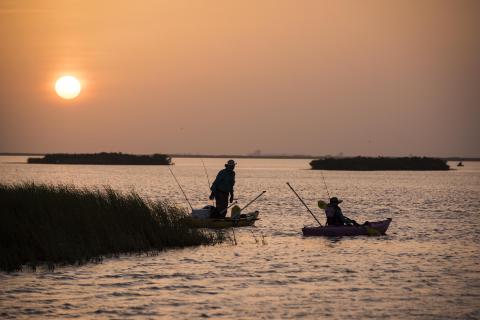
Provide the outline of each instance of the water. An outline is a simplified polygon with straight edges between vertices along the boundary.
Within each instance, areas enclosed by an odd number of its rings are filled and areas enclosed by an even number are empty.
[[[345,214],[359,221],[394,218],[386,236],[331,239],[302,237],[300,228],[315,222],[285,185],[288,180],[317,214],[321,212],[314,206],[318,199],[326,200],[327,194],[319,171],[308,171],[308,160],[264,160],[240,159],[237,169],[236,195],[243,205],[263,190],[268,192],[251,207],[260,210],[260,219],[253,228],[235,229],[238,246],[230,244],[166,251],[153,256],[133,255],[104,260],[101,264],[60,267],[52,271],[41,269],[36,272],[0,273],[0,318],[84,317],[89,318],[224,318],[387,319],[480,319],[480,163],[465,162],[465,167],[446,172],[323,172],[331,195],[344,199],[342,207]],[[24,157],[0,157],[0,182],[30,181],[95,186],[109,185],[123,191],[135,190],[143,196],[152,199],[170,199],[185,207],[185,202],[166,166],[128,166],[27,165]],[[173,169],[195,207],[208,203],[207,181],[200,159],[175,159]],[[211,181],[226,159],[205,159]]]

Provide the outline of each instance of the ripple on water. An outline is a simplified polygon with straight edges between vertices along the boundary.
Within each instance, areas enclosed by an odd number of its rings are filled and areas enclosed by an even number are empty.
[[[150,255],[129,255],[114,259],[105,259],[102,264],[58,268],[53,272],[0,274],[0,318],[154,318],[231,318],[254,319],[260,318],[353,319],[480,319],[479,249],[480,245],[480,171],[436,173],[408,172],[323,172],[330,191],[344,199],[342,206],[345,214],[359,220],[376,220],[388,216],[394,219],[387,236],[375,238],[362,237],[323,239],[301,237],[301,226],[316,223],[285,186],[285,181],[292,181],[316,214],[323,215],[316,206],[316,200],[326,197],[321,173],[302,169],[306,161],[274,160],[243,160],[238,170],[237,194],[244,200],[264,189],[268,190],[267,194],[253,205],[262,212],[256,228],[235,229],[238,246],[229,244],[167,251]],[[74,182],[80,185],[102,185],[107,181],[116,189],[127,191],[134,188],[143,196],[153,199],[163,194],[184,205],[167,168],[131,167],[53,166],[39,166],[21,165],[19,175],[39,181]],[[195,159],[177,159],[176,169],[188,188],[187,193],[193,199],[204,199],[206,190],[203,166]],[[16,182],[19,176],[0,164],[0,178]],[[206,163],[208,172],[216,172],[224,163],[222,159],[208,159]],[[470,222],[458,229],[457,216],[463,217]],[[260,234],[268,240],[266,245],[261,245]]]

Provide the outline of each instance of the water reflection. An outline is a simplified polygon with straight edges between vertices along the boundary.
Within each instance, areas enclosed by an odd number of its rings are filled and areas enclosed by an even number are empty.
[[[103,263],[61,267],[52,272],[47,270],[10,274],[0,273],[0,317],[5,318],[85,317],[120,318],[265,318],[400,319],[479,318],[480,279],[479,275],[480,221],[480,165],[468,163],[462,170],[446,172],[324,172],[330,193],[345,199],[342,208],[346,215],[360,221],[392,217],[393,221],[386,237],[303,238],[300,231],[303,226],[315,223],[284,183],[292,182],[314,212],[320,214],[315,201],[327,198],[320,173],[307,170],[308,160],[240,160],[237,169],[237,192],[240,202],[246,202],[264,189],[269,192],[253,206],[262,213],[254,228],[236,229],[237,247],[227,243],[218,246],[172,250],[150,255],[128,255],[115,259],[105,259]],[[166,167],[29,165],[6,163],[0,158],[0,182],[13,182],[28,180],[51,183],[72,183],[82,186],[101,186],[107,184],[124,191],[133,190],[153,200],[165,198],[187,207]],[[196,207],[208,202],[208,193],[204,171],[200,159],[175,159],[175,172]],[[211,178],[223,165],[225,159],[204,159]]]

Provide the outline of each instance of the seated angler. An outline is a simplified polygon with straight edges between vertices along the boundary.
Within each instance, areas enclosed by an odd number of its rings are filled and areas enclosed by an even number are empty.
[[[340,200],[336,197],[331,197],[330,200],[329,204],[325,207],[325,212],[327,219],[326,225],[342,226],[346,225],[349,226],[354,225],[358,225],[358,223],[354,220],[348,218],[344,216],[341,209],[338,204],[342,202],[342,200]]]

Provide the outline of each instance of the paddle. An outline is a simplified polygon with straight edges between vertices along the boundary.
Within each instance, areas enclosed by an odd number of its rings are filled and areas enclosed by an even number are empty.
[[[240,217],[241,212],[241,208],[237,205],[235,206],[233,206],[231,210],[231,218],[234,219],[239,219]]]
[[[320,226],[323,227],[323,226],[317,218],[305,203],[303,200],[293,188],[290,184],[289,182],[286,183],[292,191],[297,197],[306,208],[308,211]]]
[[[364,224],[363,226],[366,228],[368,236],[377,236],[381,234],[380,231],[377,230]]]
[[[319,200],[318,203],[318,207],[321,209],[326,209],[327,205],[327,203],[322,200]]]

